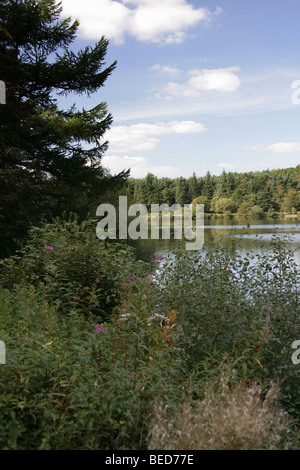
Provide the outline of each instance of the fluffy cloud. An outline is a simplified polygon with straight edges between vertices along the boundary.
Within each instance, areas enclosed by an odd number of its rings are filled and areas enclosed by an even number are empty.
[[[126,34],[130,35],[141,41],[161,42],[170,43],[182,42],[186,36],[186,30],[197,25],[200,21],[209,21],[215,13],[216,16],[221,12],[218,8],[214,14],[205,8],[196,8],[186,0],[84,0],[63,0],[63,7],[64,15],[75,17],[80,20],[80,32],[82,36],[88,39],[99,39],[103,34],[114,41],[119,44],[123,43]]]
[[[227,93],[236,91],[240,86],[240,79],[236,73],[240,70],[239,67],[230,67],[228,68],[212,69],[194,70],[189,73],[191,77],[186,83],[182,84],[174,82],[169,82],[163,91],[163,97],[168,98],[177,96],[192,97],[196,97],[203,91],[214,91]]]
[[[116,156],[104,156],[102,159],[102,163],[104,167],[108,168],[112,174],[116,174],[120,172],[125,169],[130,169],[130,173],[131,177],[136,178],[142,178],[146,176],[149,172],[154,174],[159,177],[166,177],[166,176],[175,178],[176,177],[183,173],[182,172],[179,167],[173,166],[151,166],[146,159],[142,157]]]
[[[279,142],[281,143],[276,143],[268,146],[263,144],[261,145],[252,146],[244,148],[247,150],[252,150],[258,153],[266,153],[281,154],[285,154],[300,153],[300,142]]]
[[[183,134],[200,133],[206,130],[202,124],[191,121],[172,121],[167,123],[161,122],[154,124],[148,124],[144,123],[134,124],[130,126],[114,126],[106,132],[104,138],[109,141],[109,151],[116,153],[126,153],[154,149],[160,141],[159,137],[164,135],[177,134]]]
[[[168,66],[164,66],[160,64],[155,64],[148,69],[151,71],[157,71],[163,74],[172,75],[176,75],[179,73],[179,69],[175,67]]]

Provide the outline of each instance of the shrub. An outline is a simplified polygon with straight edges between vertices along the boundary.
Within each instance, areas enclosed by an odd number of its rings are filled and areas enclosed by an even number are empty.
[[[180,370],[181,359],[179,352],[173,348],[175,317],[174,312],[163,316],[157,314],[156,286],[146,277],[131,276],[122,288],[120,310],[110,317],[110,323],[97,324],[93,318],[82,314],[68,304],[61,308],[61,304],[49,303],[47,286],[17,286],[11,291],[0,289],[1,316],[0,321],[0,337],[7,345],[7,364],[1,367],[0,386],[1,399],[0,428],[0,449],[33,449],[77,450],[98,449],[134,449],[145,448],[150,422],[156,397],[167,396],[171,402],[177,399],[182,377]]]
[[[256,205],[253,205],[249,210],[248,214],[250,218],[255,219],[262,219],[265,215],[265,214],[263,210],[260,206]]]
[[[183,333],[181,337],[181,345],[186,354],[185,358],[188,370],[192,370],[207,357],[215,352],[231,355],[235,358],[243,356],[250,359],[244,363],[245,375],[255,380],[267,379],[274,380],[281,379],[281,406],[298,419],[300,418],[300,402],[298,390],[300,371],[291,361],[292,351],[291,346],[294,340],[300,338],[300,308],[298,296],[300,281],[300,273],[293,254],[289,248],[289,238],[282,236],[275,236],[268,248],[260,254],[248,253],[248,257],[242,257],[227,246],[216,246],[201,255],[188,253],[184,248],[173,252],[172,257],[165,261],[164,269],[157,274],[157,280],[162,290],[160,297],[163,310],[178,310]]]
[[[97,290],[94,300],[98,300],[97,314],[105,320],[119,303],[119,291],[123,282],[136,271],[145,270],[145,264],[137,260],[134,253],[134,249],[118,243],[106,243],[96,238],[95,223],[91,221],[78,224],[76,220],[62,221],[58,220],[54,223],[46,225],[40,228],[32,228],[27,244],[20,250],[19,254],[6,259],[1,262],[1,279],[0,283],[3,287],[10,288],[15,285],[27,283],[37,286],[40,284],[49,285],[50,298],[53,290],[69,304],[86,309],[90,301],[90,291]]]

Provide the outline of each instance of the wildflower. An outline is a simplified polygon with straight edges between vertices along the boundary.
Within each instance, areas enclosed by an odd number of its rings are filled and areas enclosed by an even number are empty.
[[[95,284],[97,284],[101,283],[100,282],[99,278],[98,280],[97,278],[95,282],[97,283]]]
[[[158,253],[157,253],[154,255],[155,259],[160,260],[164,259],[164,256],[162,254]]]
[[[136,280],[136,276],[135,275],[131,275],[133,276],[130,276],[130,280],[134,280],[132,281]]]
[[[275,310],[273,308],[269,307],[268,306],[267,310],[270,314],[271,313]]]
[[[45,249],[49,251],[53,251],[53,247],[51,246],[45,245]]]
[[[135,376],[136,374],[136,372],[134,371],[130,373],[132,374],[131,375]]]
[[[153,295],[150,297],[154,300],[157,300],[157,297]]]
[[[97,333],[107,333],[107,328],[100,328],[100,326],[101,325],[97,324],[94,331],[95,335]]]

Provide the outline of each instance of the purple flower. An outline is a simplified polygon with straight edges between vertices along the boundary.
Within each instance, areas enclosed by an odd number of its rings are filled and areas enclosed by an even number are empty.
[[[100,282],[100,280],[98,278],[95,282],[97,283],[95,284],[99,284]]]
[[[130,276],[130,280],[134,280],[132,281],[136,280],[136,276],[135,275],[131,275],[133,276]]]
[[[164,259],[164,256],[162,254],[158,253],[157,252],[154,256],[155,259],[160,260]]]
[[[101,325],[97,324],[94,331],[95,335],[97,333],[107,333],[107,328],[100,328],[100,326]]]
[[[51,246],[45,245],[45,249],[49,251],[53,251],[53,247]]]
[[[267,310],[270,314],[271,313],[275,310],[273,308],[269,307],[268,306]]]
[[[150,297],[154,300],[157,300],[157,297],[153,295]]]
[[[132,374],[131,375],[135,376],[136,374],[136,372],[134,371],[130,373]]]

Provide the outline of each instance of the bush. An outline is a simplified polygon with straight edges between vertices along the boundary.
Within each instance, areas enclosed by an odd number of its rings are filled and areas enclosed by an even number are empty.
[[[264,218],[265,214],[263,210],[260,206],[255,205],[251,207],[248,213],[249,217],[253,219],[260,219]]]
[[[213,247],[201,256],[181,249],[173,253],[169,260],[165,260],[164,268],[156,278],[162,289],[160,296],[162,309],[169,310],[174,309],[179,312],[183,333],[180,346],[185,349],[187,367],[191,370],[216,351],[219,355],[228,354],[233,358],[244,357],[243,378],[281,380],[281,405],[298,420],[300,416],[300,399],[297,391],[300,378],[300,369],[291,362],[292,351],[291,344],[300,337],[300,307],[298,297],[300,282],[299,268],[294,259],[294,254],[289,250],[289,237],[275,236],[269,248],[260,254],[250,253],[243,258],[228,246]]]
[[[78,224],[76,220],[64,221],[59,220],[52,224],[47,224],[40,228],[31,228],[27,244],[20,250],[19,254],[1,261],[1,279],[0,284],[7,289],[20,284],[47,285],[51,298],[54,292],[60,303],[64,302],[77,308],[88,309],[91,301],[91,292],[93,297],[91,310],[104,320],[110,315],[119,302],[119,291],[122,285],[133,273],[145,270],[145,264],[137,260],[133,249],[119,243],[106,243],[96,238],[95,221],[90,221]]]
[[[156,287],[146,275],[140,279],[133,275],[122,288],[119,312],[111,316],[108,323],[96,324],[94,318],[85,315],[70,306],[48,301],[48,286],[17,286],[11,291],[0,289],[1,313],[0,336],[7,346],[7,364],[1,367],[0,388],[1,397],[0,430],[0,449],[75,449],[132,449],[145,448],[155,399],[166,395],[170,401],[176,401],[182,377],[180,370],[181,358],[172,345],[173,328],[176,316],[175,312],[166,312],[165,316],[158,315],[156,309]]]
[[[236,203],[234,202],[232,198],[221,198],[217,200],[215,204],[215,211],[219,213],[223,213],[223,214],[227,213],[227,215],[230,215],[231,213],[236,211],[237,207]]]

